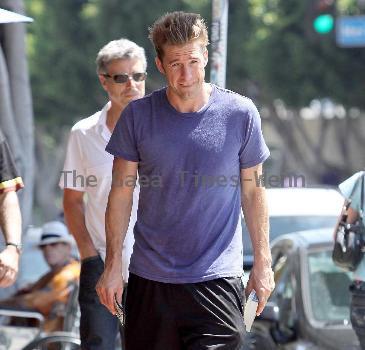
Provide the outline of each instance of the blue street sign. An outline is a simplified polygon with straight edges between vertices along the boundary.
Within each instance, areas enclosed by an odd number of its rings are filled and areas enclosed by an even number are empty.
[[[365,47],[365,16],[343,16],[336,19],[336,42],[338,46],[346,48],[359,47]]]

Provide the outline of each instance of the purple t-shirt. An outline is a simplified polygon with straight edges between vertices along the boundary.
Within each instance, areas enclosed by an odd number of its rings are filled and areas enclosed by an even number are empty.
[[[269,151],[263,139],[259,114],[252,101],[235,93],[213,85],[212,93],[207,104],[199,112],[189,113],[181,113],[175,110],[168,101],[165,88],[130,103],[123,112],[115,128],[106,150],[114,156],[138,163],[140,191],[137,221],[134,229],[135,241],[130,266],[130,272],[147,279],[170,283],[193,283],[223,277],[241,276],[243,260],[242,255],[242,235],[240,215],[240,169],[255,166],[268,158]]]

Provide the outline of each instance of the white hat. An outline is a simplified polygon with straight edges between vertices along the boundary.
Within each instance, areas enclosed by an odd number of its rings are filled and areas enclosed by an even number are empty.
[[[52,221],[44,224],[42,228],[42,232],[38,246],[41,246],[53,243],[62,243],[60,242],[67,243],[71,245],[72,245],[73,241],[72,237],[69,233],[67,228],[62,222],[56,221]]]

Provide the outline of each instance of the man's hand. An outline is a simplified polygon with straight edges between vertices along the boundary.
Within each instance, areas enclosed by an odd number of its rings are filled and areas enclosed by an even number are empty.
[[[97,284],[96,289],[98,295],[101,303],[113,314],[115,315],[116,313],[114,302],[114,295],[116,295],[118,301],[122,301],[123,287],[123,279],[121,266],[114,269],[105,269]]]
[[[259,263],[255,263],[250,273],[249,279],[247,284],[245,292],[247,298],[253,288],[255,290],[259,301],[258,307],[256,315],[260,315],[264,308],[266,304],[268,299],[272,292],[275,286],[274,279],[274,275],[272,270],[270,266]]]
[[[11,286],[15,282],[17,275],[18,271],[19,259],[19,252],[17,248],[13,246],[7,246],[0,254],[0,287],[4,288]]]

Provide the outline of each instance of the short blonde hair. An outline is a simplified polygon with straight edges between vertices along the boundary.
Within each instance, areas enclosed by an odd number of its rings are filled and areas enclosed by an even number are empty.
[[[149,29],[149,38],[153,44],[157,55],[161,60],[163,56],[163,49],[164,45],[182,45],[196,39],[200,39],[204,48],[209,44],[207,27],[203,18],[199,14],[182,12],[183,11],[175,11],[177,12],[167,13],[155,21],[155,22]]]

